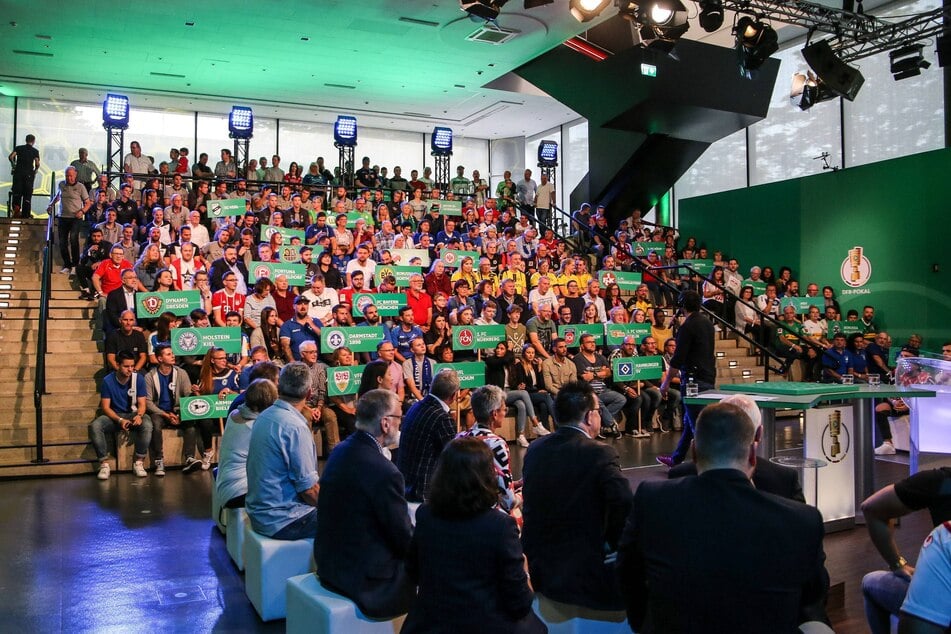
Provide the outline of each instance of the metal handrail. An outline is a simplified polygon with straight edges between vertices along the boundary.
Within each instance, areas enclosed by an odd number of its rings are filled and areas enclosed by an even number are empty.
[[[46,373],[47,331],[49,316],[49,303],[51,292],[51,274],[53,263],[53,229],[55,213],[51,208],[48,214],[42,261],[41,280],[40,313],[39,317],[36,350],[36,363],[33,395],[35,414],[35,443],[36,454],[33,463],[39,464],[49,462],[44,457],[43,430],[43,409],[42,398],[46,391]],[[51,199],[55,194],[56,175],[54,171],[50,176],[50,185]]]

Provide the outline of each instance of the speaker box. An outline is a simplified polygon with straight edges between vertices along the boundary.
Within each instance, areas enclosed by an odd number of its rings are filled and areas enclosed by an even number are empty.
[[[802,54],[805,60],[821,82],[834,93],[847,99],[853,101],[864,82],[864,78],[858,69],[850,66],[838,58],[832,50],[827,40],[821,40],[802,49]]]

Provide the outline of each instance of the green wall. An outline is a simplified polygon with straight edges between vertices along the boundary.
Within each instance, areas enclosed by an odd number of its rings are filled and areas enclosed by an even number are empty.
[[[744,273],[753,265],[792,268],[804,291],[808,281],[833,287],[844,311],[874,305],[881,325],[888,329],[896,343],[903,343],[913,331],[925,337],[925,350],[939,350],[942,342],[951,340],[951,212],[951,150],[945,149],[834,172],[683,200],[679,207],[679,225],[682,237],[694,236],[711,250],[721,249],[727,257],[736,256]],[[872,270],[864,285],[851,288],[840,275],[843,263],[854,246],[861,246]]]

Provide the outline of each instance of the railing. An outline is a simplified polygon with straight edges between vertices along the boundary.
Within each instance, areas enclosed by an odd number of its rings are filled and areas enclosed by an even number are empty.
[[[49,315],[49,305],[51,293],[51,275],[53,264],[53,250],[54,240],[53,231],[55,212],[51,209],[48,214],[43,251],[41,276],[40,311],[38,325],[36,348],[36,363],[33,395],[35,414],[35,449],[36,453],[33,462],[38,465],[49,461],[44,458],[43,427],[43,396],[46,392],[46,368],[47,334]],[[55,190],[56,174],[51,172],[51,195]]]

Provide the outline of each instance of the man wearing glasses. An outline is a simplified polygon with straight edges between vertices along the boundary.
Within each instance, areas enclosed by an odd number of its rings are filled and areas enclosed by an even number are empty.
[[[352,599],[364,614],[372,618],[387,619],[406,613],[415,597],[415,586],[406,573],[405,562],[412,534],[411,522],[404,493],[404,480],[398,469],[387,459],[384,448],[397,440],[401,419],[401,403],[390,390],[376,389],[366,393],[356,402],[356,432],[343,441],[330,455],[322,477],[314,555],[322,586]]]

